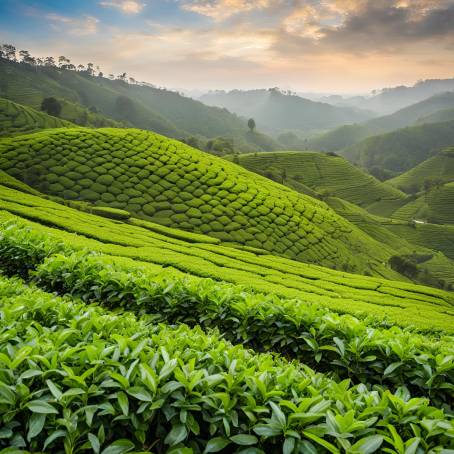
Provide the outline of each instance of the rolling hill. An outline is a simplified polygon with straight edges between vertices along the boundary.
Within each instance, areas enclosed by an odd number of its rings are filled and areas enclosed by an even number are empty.
[[[404,199],[405,195],[400,191],[387,184],[383,183],[354,166],[347,160],[339,156],[317,152],[274,152],[272,153],[264,153],[242,154],[237,157],[236,162],[248,169],[298,190],[298,185],[304,185],[320,195],[325,196],[332,195],[365,207],[375,202],[385,200],[397,200]]]
[[[454,284],[454,265],[452,251],[454,244],[454,231],[447,226],[435,226],[427,224],[408,225],[416,218],[421,219],[410,209],[414,203],[414,198],[407,196],[399,190],[395,191],[391,185],[381,182],[357,168],[341,157],[317,152],[276,152],[266,153],[245,154],[230,158],[250,170],[282,183],[296,191],[322,199],[338,214],[352,223],[382,245],[383,250],[388,254],[388,258],[395,256],[405,257],[412,261],[417,257],[411,278],[416,281],[443,287]],[[433,227],[437,228],[437,239],[430,239],[430,232],[434,232]],[[369,213],[366,209],[380,214],[380,216]],[[418,228],[419,234],[413,231]]]
[[[397,174],[404,172],[419,164],[442,149],[454,145],[454,121],[440,123],[426,124],[400,129],[389,133],[368,138],[355,145],[344,149],[340,152],[344,157],[366,169],[371,170],[378,167],[381,171]]]
[[[80,111],[85,111],[89,117],[94,109],[99,117],[105,117],[143,129],[152,131],[176,138],[199,136],[204,139],[224,136],[234,140],[235,148],[239,150],[272,150],[276,143],[270,138],[263,134],[259,137],[248,134],[247,122],[224,109],[207,106],[200,102],[171,91],[160,89],[147,85],[129,84],[121,80],[111,80],[104,77],[92,76],[85,71],[79,72],[52,67],[36,67],[23,63],[16,63],[0,57],[0,96],[24,105],[39,109],[43,98],[52,96],[66,101],[68,105],[63,110],[62,114],[67,116],[68,121],[85,116]],[[100,124],[98,119],[98,123],[93,126],[113,126],[106,124]]]
[[[391,114],[384,116],[372,119],[363,123],[348,125],[344,125],[311,139],[309,142],[313,148],[325,151],[337,151],[353,145],[369,137],[382,134],[410,126],[413,126],[425,123],[433,123],[453,120],[454,118],[449,115],[449,111],[454,107],[454,92],[443,92],[435,95],[429,98],[401,109]]]
[[[72,127],[75,125],[69,122],[46,114],[25,106],[20,105],[8,100],[0,98],[0,136],[25,133],[26,132],[31,132],[43,129],[50,128]]]
[[[426,160],[404,173],[388,181],[388,183],[404,191],[413,193],[423,190],[425,185],[433,183],[440,184],[438,183],[454,182],[454,148],[448,148],[443,150],[436,155]]]
[[[277,89],[244,91],[236,90],[230,92],[216,91],[204,95],[199,99],[206,104],[225,108],[241,116],[254,119],[259,127],[275,133],[294,130],[306,132],[310,131],[325,130],[346,123],[351,123],[363,120],[371,117],[371,113],[352,108],[333,106],[329,104],[316,102],[291,94],[284,93]]]
[[[0,168],[43,192],[68,199],[79,200],[126,210],[138,216],[162,224],[207,234],[229,242],[239,243],[308,262],[362,272],[385,273],[390,271],[381,264],[387,258],[377,244],[339,216],[322,202],[256,175],[224,160],[196,150],[181,143],[146,131],[122,129],[102,129],[96,130],[75,128],[71,129],[57,129],[3,139],[0,143]]]

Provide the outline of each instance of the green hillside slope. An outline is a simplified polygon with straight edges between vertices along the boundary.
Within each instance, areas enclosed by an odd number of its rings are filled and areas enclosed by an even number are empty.
[[[5,99],[0,98],[0,136],[3,136],[40,130],[40,129],[53,128],[70,127],[75,126],[71,123],[35,110],[29,107],[24,106]]]
[[[12,219],[12,215],[19,216],[33,229],[55,238],[50,244],[60,248],[59,241],[63,241],[69,248],[86,249],[121,258],[120,262],[130,267],[144,266],[151,271],[157,272],[163,266],[168,273],[178,276],[182,273],[201,278],[209,278],[242,285],[259,292],[271,293],[283,297],[296,298],[336,310],[364,316],[373,315],[379,318],[386,317],[403,326],[415,324],[422,328],[433,327],[448,327],[454,301],[452,294],[436,289],[403,282],[398,282],[350,274],[293,261],[280,257],[240,250],[200,239],[195,243],[190,234],[180,231],[178,239],[172,232],[156,231],[155,225],[133,220],[121,222],[79,211],[36,196],[22,193],[3,186],[0,190],[0,207],[3,219]]]
[[[199,136],[203,138],[214,138],[221,136],[233,139],[235,148],[239,150],[266,150],[280,148],[271,138],[263,134],[260,136],[248,134],[248,128],[245,120],[240,118],[224,109],[204,105],[200,102],[171,91],[150,86],[129,84],[121,80],[111,80],[104,77],[94,77],[83,71],[79,72],[52,67],[35,67],[22,63],[16,63],[0,58],[0,96],[39,110],[43,98],[52,96],[66,101],[62,114],[67,119],[82,124],[79,120],[87,117],[93,117],[88,126],[114,126],[107,123],[106,117],[143,129],[149,130],[176,138],[184,138],[192,136]],[[94,115],[87,109],[96,110]]]
[[[296,185],[302,184],[322,195],[332,195],[347,200],[360,206],[367,206],[377,201],[401,199],[405,197],[403,193],[365,173],[340,156],[336,156],[317,152],[276,152],[270,153],[241,154],[236,158],[238,163],[248,169],[283,183],[298,190]]]
[[[406,172],[388,181],[388,183],[406,192],[417,192],[423,190],[425,186],[454,181],[454,148],[447,148],[439,153],[435,156],[430,158]]]
[[[121,129],[105,129],[95,130],[76,128],[66,130],[58,129],[1,140],[0,145],[0,167],[12,175],[49,194],[125,209],[139,216],[167,225],[204,233],[221,239],[263,249],[301,260],[354,271],[378,273],[385,258],[380,247],[318,200],[299,194],[285,187],[249,172],[236,165],[191,148],[181,143],[145,131]]]
[[[454,120],[454,117],[450,116],[447,110],[445,114],[445,109],[452,109],[454,106],[454,92],[444,92],[399,110],[389,115],[384,116],[372,119],[363,123],[342,126],[310,140],[310,144],[313,148],[328,151],[337,151],[355,144],[369,137],[384,134],[394,130],[425,123],[433,123]]]
[[[435,153],[454,144],[454,121],[428,124],[400,129],[390,133],[372,137],[341,151],[343,156],[369,170],[377,167],[391,173],[399,173],[408,170],[417,165]]]

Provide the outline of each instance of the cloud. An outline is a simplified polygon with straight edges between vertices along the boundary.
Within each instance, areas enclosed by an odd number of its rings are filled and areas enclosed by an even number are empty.
[[[87,35],[95,34],[97,31],[97,27],[99,20],[92,16],[86,15],[81,18],[68,17],[54,13],[50,13],[45,16],[47,20],[51,21],[53,28],[59,31],[65,31],[71,34],[80,36]]]
[[[102,1],[98,4],[103,7],[108,7],[115,8],[121,11],[126,14],[137,14],[141,12],[145,5],[146,4],[133,0],[108,0],[106,1]]]
[[[182,7],[184,10],[193,12],[205,16],[209,17],[216,21],[221,21],[235,15],[247,13],[256,10],[264,9],[272,6],[274,0],[189,0],[183,2]]]

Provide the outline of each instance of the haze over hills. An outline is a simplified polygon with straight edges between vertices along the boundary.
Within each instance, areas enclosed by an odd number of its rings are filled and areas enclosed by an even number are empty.
[[[454,109],[454,92],[444,92],[435,95],[397,111],[389,115],[378,117],[362,123],[350,125],[344,125],[331,131],[309,140],[310,145],[318,149],[329,151],[337,151],[355,144],[369,137],[382,134],[405,127],[420,124],[447,121],[453,119],[450,115],[450,109]]]
[[[67,118],[71,120],[80,118],[76,111],[89,111],[84,116],[90,118],[94,110],[99,117],[105,116],[124,124],[150,130],[176,138],[189,138],[193,136],[199,137],[203,144],[209,139],[214,139],[220,136],[233,140],[236,149],[259,150],[275,149],[280,146],[266,135],[249,131],[246,121],[224,109],[208,106],[174,92],[146,85],[132,84],[120,79],[112,80],[105,77],[95,76],[89,71],[76,71],[47,65],[38,67],[25,63],[20,63],[0,58],[0,96],[22,104],[39,109],[43,99],[52,96],[59,98],[63,103],[62,115],[68,114]],[[95,126],[114,126],[106,121],[101,124]],[[87,120],[86,125],[95,123]]]
[[[278,133],[295,130],[307,133],[313,131],[325,130],[346,123],[352,123],[367,119],[373,116],[370,112],[348,107],[336,107],[329,104],[311,101],[290,93],[273,88],[268,90],[264,89],[247,91],[235,90],[229,92],[221,91],[214,91],[201,96],[200,100],[206,104],[225,108],[237,114],[247,118],[252,117],[262,127],[271,132]]]

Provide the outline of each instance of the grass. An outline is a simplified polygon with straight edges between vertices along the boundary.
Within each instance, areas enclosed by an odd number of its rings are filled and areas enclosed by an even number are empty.
[[[86,249],[99,252],[124,261],[149,266],[154,270],[164,267],[171,272],[203,278],[209,278],[242,286],[255,292],[273,294],[287,298],[297,298],[308,303],[318,304],[336,311],[354,314],[361,317],[372,316],[405,326],[412,325],[424,330],[439,329],[451,330],[454,311],[450,308],[454,301],[452,294],[432,288],[406,283],[350,274],[269,255],[257,255],[252,252],[202,241],[194,243],[194,238],[191,233],[184,241],[185,232],[180,232],[180,238],[136,225],[134,221],[120,222],[78,211],[36,196],[23,194],[7,187],[0,190],[0,207],[3,211],[2,219],[14,219],[14,215],[26,220],[35,229],[53,237],[79,250]],[[398,275],[389,268],[389,274]]]
[[[317,152],[276,152],[272,153],[241,154],[238,158],[239,164],[250,170],[272,178],[289,186],[293,187],[295,182],[305,185],[321,195],[338,197],[364,207],[383,200],[400,200],[404,198],[403,193],[367,174],[341,157]]]
[[[0,136],[6,136],[31,132],[48,128],[53,128],[70,127],[74,125],[69,122],[48,115],[42,112],[37,111],[32,108],[21,105],[5,99],[0,98]]]
[[[2,140],[0,144],[0,168],[32,186],[50,194],[72,200],[81,200],[128,211],[133,215],[163,225],[208,235],[223,241],[261,249],[290,258],[360,273],[366,272],[387,276],[388,270],[381,265],[386,258],[379,245],[338,215],[323,202],[297,193],[285,187],[254,174],[224,160],[191,148],[181,143],[149,132],[129,129],[103,129],[95,130],[75,128],[71,129],[58,129]]]
[[[430,158],[406,172],[388,181],[388,183],[405,191],[420,191],[424,189],[425,182],[431,182],[433,181],[445,183],[454,181],[454,148],[449,148],[442,151],[435,156]]]

